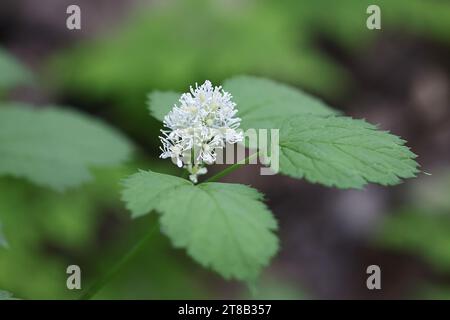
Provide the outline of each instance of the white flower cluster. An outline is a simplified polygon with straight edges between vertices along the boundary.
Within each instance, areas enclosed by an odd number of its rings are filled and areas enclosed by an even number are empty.
[[[207,174],[207,169],[203,166],[213,164],[217,159],[216,149],[224,148],[226,144],[233,144],[243,140],[243,133],[238,128],[240,124],[240,118],[235,117],[237,111],[235,103],[231,100],[232,96],[220,87],[213,87],[210,81],[206,81],[202,86],[190,87],[190,92],[182,94],[179,106],[175,105],[171,111],[164,117],[164,124],[167,130],[160,130],[164,135],[160,137],[162,144],[160,158],[171,158],[177,166],[186,168],[190,174],[189,179],[196,184],[198,175]]]

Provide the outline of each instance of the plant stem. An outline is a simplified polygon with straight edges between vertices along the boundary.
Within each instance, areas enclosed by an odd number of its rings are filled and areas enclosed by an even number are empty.
[[[228,167],[222,171],[205,180],[203,183],[216,181],[227,175],[233,171],[234,171],[244,165],[252,159],[258,156],[259,152],[260,151],[258,151],[242,160]]]
[[[111,280],[118,274],[127,263],[131,260],[144,248],[148,241],[152,236],[157,228],[157,223],[155,226],[148,231],[134,246],[131,250],[126,253],[108,272],[101,276],[95,281],[93,285],[86,290],[85,293],[80,296],[79,300],[87,300],[92,298],[96,294]]]

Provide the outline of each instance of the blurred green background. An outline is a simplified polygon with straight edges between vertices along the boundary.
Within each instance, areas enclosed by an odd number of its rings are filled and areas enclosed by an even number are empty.
[[[191,261],[183,251],[172,249],[169,240],[158,233],[149,246],[95,297],[116,299],[221,298],[272,298],[276,299],[355,298],[450,298],[450,74],[449,69],[450,37],[450,2],[435,0],[407,0],[371,1],[360,0],[272,1],[203,0],[175,1],[73,1],[41,0],[38,6],[33,0],[5,0],[0,5],[0,45],[9,57],[0,60],[0,97],[4,100],[26,101],[39,106],[48,103],[67,105],[106,121],[126,134],[139,147],[134,160],[119,168],[97,170],[95,182],[61,194],[9,177],[0,177],[0,217],[8,248],[0,248],[0,289],[11,291],[17,297],[27,299],[74,299],[80,292],[67,290],[65,269],[70,264],[81,265],[84,288],[121,256],[157,221],[151,216],[132,221],[120,200],[119,181],[139,168],[165,172],[174,170],[171,163],[157,160],[159,123],[149,116],[145,103],[147,93],[155,89],[185,91],[191,84],[209,79],[216,84],[235,74],[260,75],[291,84],[318,96],[349,115],[364,118],[405,138],[419,158],[423,170],[431,174],[392,188],[371,186],[361,191],[334,190],[283,177],[262,177],[249,168],[230,176],[228,180],[250,184],[263,191],[280,223],[281,250],[264,274],[253,296],[243,284],[225,281]],[[66,9],[69,4],[79,4],[82,15],[82,31],[70,31],[65,27]],[[382,271],[382,291],[369,291],[365,286],[366,266],[378,264]],[[379,4],[382,16],[382,30],[367,30],[368,4]],[[20,61],[23,67],[13,68],[14,60]]]

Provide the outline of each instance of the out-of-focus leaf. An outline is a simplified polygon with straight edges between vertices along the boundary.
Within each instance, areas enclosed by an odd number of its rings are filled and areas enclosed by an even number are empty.
[[[450,3],[446,1],[408,0],[341,0],[337,2],[331,2],[327,0],[307,1],[289,0],[291,1],[275,2],[275,5],[284,8],[286,15],[286,19],[296,19],[299,23],[298,33],[321,32],[341,46],[357,52],[371,44],[380,35],[366,27],[366,20],[369,15],[365,12],[370,5],[379,5],[381,12],[382,30],[393,30],[439,41],[448,44],[450,40]]]
[[[31,78],[31,73],[24,67],[12,56],[4,50],[0,48],[0,91],[4,90],[8,90],[20,85],[30,82]]]
[[[450,193],[450,170],[434,169],[430,172],[431,176],[429,174],[411,186],[411,195],[410,193],[411,202],[414,206],[424,211],[439,212],[450,212],[450,197],[448,196]]]
[[[10,292],[2,290],[0,290],[0,300],[17,300],[17,299],[13,297],[13,296]]]
[[[450,286],[440,283],[441,284],[432,283],[428,283],[421,286],[418,293],[417,292],[415,296],[411,297],[412,299],[431,300],[450,300]]]
[[[0,104],[0,174],[23,177],[39,185],[46,186],[59,190],[79,185],[91,179],[89,167],[95,167],[116,165],[126,160],[130,155],[132,147],[126,139],[112,128],[99,121],[73,111],[54,108],[48,108],[37,110],[21,104]]]
[[[432,176],[425,176],[420,180],[411,186],[409,197],[411,200],[406,207],[396,211],[385,217],[376,238],[376,242],[384,247],[418,256],[422,258],[441,271],[449,272],[450,268],[450,208],[448,200],[448,194],[450,194],[450,176],[448,170],[435,170]]]
[[[124,183],[123,199],[126,203],[127,207],[135,217],[140,216],[155,210],[161,213],[160,221],[162,231],[168,235],[175,247],[182,247],[187,249],[188,254],[205,267],[210,267],[227,279],[232,278],[247,281],[254,280],[258,275],[262,267],[268,264],[271,257],[276,253],[278,246],[277,237],[271,232],[277,228],[277,224],[271,213],[261,201],[262,195],[252,188],[243,185],[218,183],[206,183],[195,186],[187,180],[168,175],[142,171],[129,177]]]
[[[162,122],[164,118],[171,110],[175,104],[178,104],[178,99],[180,98],[181,94],[175,92],[169,91],[154,91],[148,95],[148,99],[147,104],[151,115],[158,120]]]
[[[434,213],[411,210],[403,210],[403,211],[387,216],[381,228],[377,240],[380,245],[396,250],[420,256],[436,268],[440,270],[448,271],[450,267],[450,215],[447,213]]]
[[[2,225],[0,221],[0,247],[8,248],[6,247],[8,247],[8,243],[5,237],[2,229]]]
[[[302,284],[294,282],[289,282],[284,279],[280,277],[268,274],[269,275],[262,276],[260,280],[259,279],[255,285],[250,287],[250,292],[245,292],[247,293],[240,298],[244,299],[271,300],[303,300],[308,298],[304,291],[300,288]]]

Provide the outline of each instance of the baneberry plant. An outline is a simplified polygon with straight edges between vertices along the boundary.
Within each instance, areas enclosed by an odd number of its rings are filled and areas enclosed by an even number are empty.
[[[405,141],[364,121],[345,117],[320,101],[296,89],[270,80],[240,75],[225,81],[223,87],[215,87],[208,81],[184,94],[172,92],[154,92],[149,95],[149,109],[152,116],[164,123],[160,139],[162,143],[160,157],[172,160],[174,164],[184,170],[186,178],[150,171],[139,171],[124,180],[122,197],[134,217],[140,217],[153,211],[158,213],[161,231],[169,237],[175,247],[185,248],[190,256],[204,266],[212,269],[227,279],[236,279],[247,282],[253,282],[278,250],[277,221],[264,203],[262,194],[248,185],[216,182],[223,176],[245,164],[250,158],[258,156],[264,165],[268,165],[265,152],[261,147],[252,154],[215,175],[203,181],[200,176],[207,173],[207,167],[217,162],[222,149],[230,145],[248,145],[244,132],[251,130],[272,129],[280,131],[276,140],[279,151],[279,173],[332,187],[343,188],[361,188],[370,182],[388,186],[400,183],[402,179],[414,177],[418,172],[415,156],[405,145]],[[53,107],[35,108],[17,102],[0,102],[0,174],[25,178],[36,184],[60,191],[90,180],[90,167],[119,164],[128,157],[133,148],[127,140],[107,125],[76,112]],[[4,91],[30,80],[31,74],[0,51],[0,65],[5,64],[9,71],[0,81],[0,91]],[[88,298],[94,295],[151,236],[150,232],[109,272],[102,277],[80,298]],[[0,247],[7,244],[0,227]],[[0,298],[11,298],[10,293],[0,292]]]
[[[266,79],[247,76],[238,76],[225,81],[223,87],[214,87],[208,82],[182,95],[172,92],[154,92],[149,95],[149,107],[151,115],[162,121],[168,130],[163,130],[161,157],[172,159],[177,166],[185,168],[189,172],[191,181],[183,178],[149,171],[140,171],[124,180],[123,199],[135,218],[154,211],[160,214],[161,230],[171,239],[174,246],[186,249],[189,255],[201,264],[214,270],[227,279],[232,278],[248,282],[255,280],[263,267],[267,265],[278,249],[277,222],[264,203],[262,194],[247,185],[215,182],[219,178],[243,164],[238,163],[205,181],[198,182],[198,175],[206,173],[205,165],[213,164],[216,159],[216,150],[224,147],[226,143],[236,143],[244,141],[239,129],[279,129],[279,173],[295,178],[303,178],[311,182],[339,188],[361,188],[368,183],[377,183],[385,186],[399,184],[402,179],[414,177],[418,172],[416,157],[405,144],[404,140],[362,120],[357,120],[343,116],[320,101],[294,88]]]

